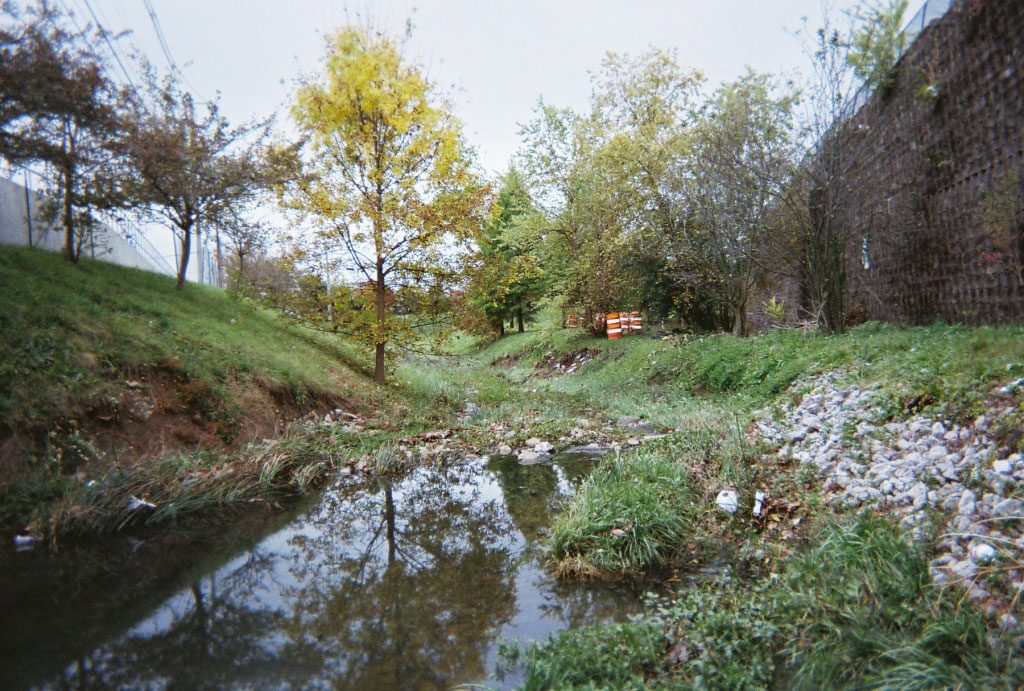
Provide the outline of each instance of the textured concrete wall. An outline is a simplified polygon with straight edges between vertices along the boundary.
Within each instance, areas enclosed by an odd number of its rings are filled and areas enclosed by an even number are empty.
[[[27,201],[24,187],[8,180],[0,179],[0,244],[29,246],[29,217],[31,217],[32,239],[31,246],[52,251],[64,251],[64,235],[60,229],[55,229],[43,220],[42,198],[30,190]],[[159,270],[116,232],[106,229],[95,231],[93,239],[85,241],[82,251],[83,255],[130,267],[153,271]]]
[[[899,61],[894,87],[876,94],[845,126],[844,133],[852,155],[847,187],[839,191],[842,227],[848,230],[848,282],[853,310],[869,318],[904,323],[926,323],[939,319],[970,323],[1000,323],[1024,318],[1024,55],[1024,2],[1017,0],[957,0],[945,16],[926,27]]]

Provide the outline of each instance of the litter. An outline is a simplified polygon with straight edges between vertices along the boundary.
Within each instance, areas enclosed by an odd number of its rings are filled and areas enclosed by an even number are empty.
[[[132,495],[129,500],[128,505],[128,511],[134,511],[141,508],[154,509],[158,508],[155,504],[144,499],[140,499]]]
[[[763,504],[765,497],[765,493],[759,490],[755,494],[755,502],[752,513],[756,517],[761,516]]]
[[[33,546],[39,541],[37,537],[30,535],[15,535],[13,539],[16,548],[21,549],[31,548]]]
[[[738,506],[738,496],[736,492],[732,490],[723,490],[717,494],[715,502],[720,509],[729,513],[736,513]]]

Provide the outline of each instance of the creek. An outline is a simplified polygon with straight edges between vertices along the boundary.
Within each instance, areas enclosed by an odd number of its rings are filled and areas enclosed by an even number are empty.
[[[519,681],[514,670],[498,676],[500,642],[539,640],[556,631],[602,621],[621,620],[640,609],[638,593],[625,585],[558,583],[543,567],[540,543],[561,498],[570,495],[596,464],[592,453],[558,455],[548,464],[525,466],[507,456],[415,470],[400,479],[357,479],[342,477],[283,524],[174,587],[161,601],[124,602],[107,631],[74,655],[35,655],[20,662],[16,680],[46,687],[145,687],[446,688],[465,683],[507,688]],[[39,603],[40,607],[81,608],[82,619],[90,617],[90,593],[84,592],[72,603]],[[31,637],[46,638],[47,616],[23,625],[43,628]],[[74,630],[77,612],[64,610],[61,627]],[[37,571],[61,555],[35,555]]]

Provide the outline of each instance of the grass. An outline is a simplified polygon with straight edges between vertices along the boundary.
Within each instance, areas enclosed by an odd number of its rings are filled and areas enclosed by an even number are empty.
[[[660,626],[650,620],[617,624],[607,624],[561,633],[525,650],[515,645],[506,645],[500,650],[505,666],[526,666],[527,674],[520,688],[526,691],[540,691],[546,689],[644,689],[646,677],[657,670],[664,646],[664,638]]]
[[[868,323],[841,335],[819,337],[786,330],[743,339],[726,336],[689,337],[668,341],[632,338],[611,342],[551,326],[509,336],[463,355],[462,390],[482,407],[471,419],[476,426],[507,419],[523,435],[545,428],[556,436],[583,415],[597,421],[637,415],[675,432],[635,453],[609,458],[562,509],[547,543],[559,575],[577,577],[614,577],[687,564],[702,543],[742,544],[739,555],[756,555],[742,581],[734,576],[684,590],[651,606],[642,621],[563,632],[538,645],[505,655],[526,666],[526,688],[1004,688],[1019,687],[1024,678],[1007,642],[993,637],[986,618],[957,591],[932,584],[924,550],[907,542],[895,527],[877,518],[837,518],[816,514],[815,479],[785,464],[762,463],[764,449],[752,448],[745,432],[757,413],[801,393],[791,388],[806,376],[835,371],[844,383],[874,388],[882,403],[879,419],[901,419],[920,412],[960,422],[973,419],[996,388],[1021,376],[1024,366],[1024,325],[972,329],[942,324],[910,328]],[[756,488],[769,488],[769,496],[802,507],[777,526],[757,526],[746,503]],[[542,369],[545,356],[584,349],[597,349],[597,356],[571,375]],[[728,486],[740,490],[741,511],[731,518],[713,510],[714,491]],[[789,523],[795,515],[806,518],[797,530]]]
[[[980,612],[960,601],[958,592],[941,593],[932,585],[925,556],[919,547],[907,544],[895,528],[877,518],[864,518],[849,526],[834,527],[827,531],[815,548],[791,562],[776,596],[778,619],[791,622],[781,656],[793,672],[788,684],[795,688],[834,688],[839,686],[865,688],[997,688],[1016,685],[1024,681],[1019,664],[1009,665],[1009,658],[1003,656],[989,643],[986,623]]]
[[[2,247],[0,251],[0,347],[6,356],[0,362],[0,417],[11,427],[47,423],[100,406],[123,385],[123,380],[153,369],[171,368],[204,392],[212,404],[230,413],[230,389],[257,383],[289,397],[299,406],[323,397],[359,399],[373,396],[365,358],[342,340],[296,328],[288,328],[271,312],[234,299],[214,287],[189,284],[179,292],[170,277],[84,259],[75,267],[56,254],[22,248]]]
[[[29,524],[33,535],[53,543],[69,538],[100,536],[135,526],[155,526],[198,514],[237,511],[250,508],[256,503],[271,504],[287,497],[302,494],[322,484],[331,473],[360,450],[336,428],[309,421],[292,423],[285,435],[266,444],[251,445],[231,454],[220,454],[207,450],[172,453],[150,464],[113,469],[92,480],[63,476],[14,485],[7,500]],[[137,501],[147,502],[150,506],[137,506]]]
[[[665,566],[690,534],[688,511],[692,498],[688,476],[684,466],[665,454],[644,450],[606,460],[584,482],[564,512],[557,517],[552,527],[548,546],[550,557],[556,564],[555,570],[561,576],[598,577],[613,574],[634,573]]]
[[[473,355],[477,362],[512,356],[518,359],[509,371],[509,379],[523,381],[545,352],[562,352],[585,347],[599,349],[599,357],[572,375],[530,383],[545,392],[564,395],[586,404],[596,404],[613,415],[644,413],[649,420],[670,426],[687,423],[692,415],[717,416],[721,411],[746,412],[768,405],[804,375],[841,370],[850,382],[875,386],[888,401],[893,415],[910,409],[941,408],[944,414],[966,417],[976,413],[975,407],[988,387],[1017,378],[1024,369],[1024,325],[971,328],[941,324],[909,328],[870,323],[835,336],[806,336],[798,330],[778,330],[744,339],[722,334],[663,341],[634,337],[613,341],[591,337],[579,331],[546,327],[522,334],[509,335]]]
[[[687,589],[650,607],[644,618],[625,625],[595,626],[559,634],[524,650],[505,651],[505,658],[527,667],[525,688],[723,688],[736,689],[777,688],[901,688],[1018,688],[1024,681],[1024,670],[1005,641],[990,638],[982,614],[953,591],[941,591],[930,582],[926,558],[919,548],[906,542],[895,527],[877,517],[830,525],[803,554],[790,561],[782,574],[749,584],[726,575],[713,583]]]
[[[108,533],[143,518],[153,524],[216,507],[237,506],[316,486],[335,463],[320,456],[358,447],[372,452],[380,441],[372,433],[342,441],[335,432],[302,430],[293,425],[290,432],[269,444],[243,445],[274,433],[305,413],[340,406],[378,420],[382,428],[395,430],[406,424],[429,424],[447,414],[447,404],[428,397],[437,392],[395,389],[382,393],[373,385],[367,356],[340,338],[288,324],[272,312],[213,287],[190,284],[176,291],[173,278],[86,259],[72,266],[59,255],[25,248],[0,247],[0,424],[0,527],[22,529],[30,522],[38,535],[51,538]],[[147,422],[135,422],[127,403],[138,392],[155,406]],[[132,495],[157,503],[157,510],[125,513]],[[252,441],[237,434],[242,424],[273,426],[273,430],[256,427]],[[124,427],[135,452],[115,434],[131,421],[136,427]],[[156,434],[155,441],[142,440],[144,433]]]

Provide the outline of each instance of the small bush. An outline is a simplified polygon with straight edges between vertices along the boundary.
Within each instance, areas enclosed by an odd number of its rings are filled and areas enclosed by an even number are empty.
[[[691,497],[688,478],[684,467],[668,456],[647,451],[640,451],[635,454],[607,459],[582,485],[564,513],[555,520],[549,544],[550,555],[557,563],[557,569],[562,576],[592,577],[640,571],[665,565],[689,534],[690,524],[686,513]]]

